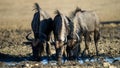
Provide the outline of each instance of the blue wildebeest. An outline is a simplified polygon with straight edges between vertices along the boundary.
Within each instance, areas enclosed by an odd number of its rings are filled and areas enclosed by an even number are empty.
[[[29,38],[30,32],[26,37],[26,39],[31,41],[32,40],[32,47],[33,55],[34,59],[38,60],[40,55],[41,56],[43,55],[41,54],[45,51],[46,51],[48,56],[52,55],[51,54],[49,41],[50,39],[50,35],[52,31],[53,26],[52,22],[53,24],[52,18],[44,11],[39,7],[38,3],[35,3],[35,9],[33,10],[37,11],[35,13],[31,24],[34,35],[35,40],[34,38],[34,40],[32,39]]]
[[[98,47],[97,49],[99,38],[100,40],[100,36],[99,27],[100,23],[96,14],[97,13],[95,13],[92,11],[84,11],[79,8],[76,8],[76,9],[73,13],[72,17],[73,27],[72,35],[73,39],[71,39],[70,44],[70,46],[75,46],[76,42],[74,39],[75,37],[76,32],[79,36],[80,40],[79,42],[83,41],[82,40],[82,36],[84,36],[85,42],[85,48],[82,53],[83,56],[86,51],[87,51],[89,55],[89,45],[88,47],[90,40],[91,42],[91,36],[90,36],[93,32],[94,34],[94,40],[96,51],[96,55],[98,55]]]
[[[61,60],[63,59],[61,59],[66,49],[65,47],[67,46],[65,46],[67,42],[67,36],[69,35],[70,31],[70,21],[67,16],[64,15],[57,10],[56,10],[55,14],[56,12],[56,17],[55,15],[53,22],[54,20],[53,24],[54,22],[53,34],[54,32],[55,45],[56,53],[56,57],[58,61],[58,64],[61,64]]]

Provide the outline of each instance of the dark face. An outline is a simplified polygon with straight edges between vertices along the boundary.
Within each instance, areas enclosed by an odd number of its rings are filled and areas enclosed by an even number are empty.
[[[79,44],[80,39],[79,35],[76,33],[74,34],[72,34],[68,36],[67,45],[70,47],[74,47],[78,42]]]
[[[43,55],[45,51],[45,47],[46,45],[45,41],[44,41],[37,39],[38,40],[34,40],[32,43],[33,57],[35,54],[36,57],[41,56]]]
[[[71,61],[72,60],[77,58],[80,51],[80,48],[79,41],[75,39],[70,39],[72,40],[68,40],[67,50],[66,48],[68,56],[68,57]]]
[[[37,39],[32,41],[32,45],[30,46],[32,46],[32,50],[33,56],[35,60],[39,60],[39,40]]]

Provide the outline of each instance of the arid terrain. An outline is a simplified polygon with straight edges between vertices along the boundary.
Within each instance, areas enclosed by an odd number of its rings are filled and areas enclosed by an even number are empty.
[[[18,1],[16,0],[1,0],[0,3],[0,68],[55,68],[59,67],[66,68],[111,68],[120,68],[120,1],[118,0],[57,0],[51,0],[53,1],[47,0],[23,0]],[[92,41],[91,45],[89,46],[90,48],[90,52],[93,57],[91,58],[94,59],[94,61],[94,62],[86,60],[85,61],[87,62],[80,63],[82,62],[75,63],[69,62],[65,62],[62,66],[58,66],[54,64],[44,64],[41,62],[34,61],[30,61],[29,59],[32,55],[32,50],[30,45],[27,45],[23,43],[28,41],[25,38],[28,32],[31,32],[31,23],[34,12],[33,10],[34,8],[33,6],[35,2],[39,3],[41,8],[45,11],[53,18],[54,18],[54,11],[57,9],[61,11],[64,14],[68,16],[70,15],[70,14],[77,6],[84,10],[93,11],[95,11],[98,15],[100,19],[101,25],[101,32],[100,30],[101,36],[98,47],[99,53],[98,60],[95,60],[96,58],[95,53],[95,47]],[[84,42],[82,42],[81,48],[83,51],[84,46]],[[105,58],[109,58],[110,61],[106,61],[108,60]],[[51,50],[54,52],[54,49]]]

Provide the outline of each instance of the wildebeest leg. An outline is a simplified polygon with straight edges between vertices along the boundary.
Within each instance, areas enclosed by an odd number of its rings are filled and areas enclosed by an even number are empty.
[[[58,64],[58,65],[62,64],[62,48],[58,48],[56,49],[56,53]]]
[[[64,62],[66,60],[67,56],[67,50],[66,52],[67,45],[64,45],[63,55],[64,57]]]
[[[60,61],[60,55],[59,57],[61,48],[58,46],[60,46],[59,41],[56,41],[55,43],[56,55],[56,61],[57,59],[59,65]]]
[[[82,55],[81,49],[81,45],[80,47],[82,40],[83,33],[82,35],[81,33],[80,37],[79,48],[79,56],[81,54]]]
[[[58,64],[59,65],[63,64],[62,63],[62,58],[64,49],[63,42],[61,41],[56,41],[56,53]]]
[[[97,49],[99,38],[100,40],[100,35],[99,31],[94,31],[94,41],[96,50],[96,54],[98,57],[98,47]]]
[[[61,48],[61,56],[64,56],[65,58],[65,48],[64,44]],[[65,60],[64,59],[64,61],[65,61]]]
[[[79,55],[81,51],[80,44],[79,42],[77,46],[78,51],[76,57],[76,61],[79,57]]]
[[[47,42],[46,45],[46,50],[48,59],[48,63],[49,62],[51,54],[51,46],[49,42]]]
[[[46,54],[46,43],[45,42],[41,42],[43,43],[39,46],[42,46],[40,48],[40,52],[41,56],[45,56]]]
[[[70,47],[68,45],[66,48],[67,56],[67,60],[70,60]]]
[[[39,47],[39,54],[40,60],[42,60],[42,56],[43,57],[45,53],[44,48],[44,43],[43,45],[39,45],[38,49]]]
[[[46,46],[47,52],[47,53],[50,57],[51,53],[51,44],[47,42],[47,48]]]
[[[89,44],[91,39],[89,33],[87,33],[84,35],[85,41],[85,49],[83,50],[82,57],[87,49],[88,52],[88,56],[90,53],[89,48]]]

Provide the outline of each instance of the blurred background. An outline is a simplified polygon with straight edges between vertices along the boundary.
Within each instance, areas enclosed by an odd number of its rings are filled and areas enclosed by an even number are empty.
[[[120,0],[18,0],[20,1],[16,0],[0,0],[0,28],[13,29],[17,28],[26,29],[31,29],[31,23],[33,15],[35,11],[32,11],[34,7],[34,3],[36,2],[39,3],[40,7],[45,11],[53,18],[55,15],[54,16],[54,11],[57,9],[61,11],[64,14],[68,16],[69,16],[72,11],[75,10],[75,9],[77,6],[84,10],[93,11],[95,11],[98,15],[100,19],[100,21],[119,21],[120,19]]]

